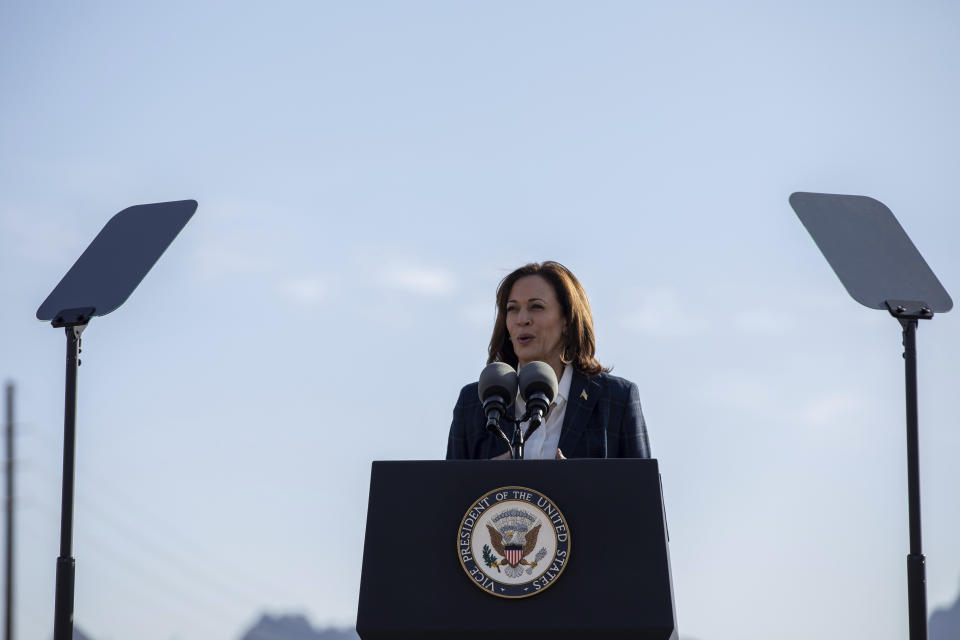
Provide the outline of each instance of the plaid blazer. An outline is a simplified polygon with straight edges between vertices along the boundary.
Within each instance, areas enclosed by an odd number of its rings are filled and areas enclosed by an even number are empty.
[[[650,449],[646,427],[641,410],[637,385],[627,380],[604,373],[589,377],[575,369],[558,445],[566,458],[650,458]],[[488,459],[508,451],[505,443],[485,429],[486,420],[478,394],[478,383],[474,382],[463,387],[455,407],[448,440],[446,459]],[[509,438],[513,430],[512,422],[501,421],[501,427]]]

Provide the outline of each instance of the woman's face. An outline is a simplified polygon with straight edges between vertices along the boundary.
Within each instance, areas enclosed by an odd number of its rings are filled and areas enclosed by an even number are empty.
[[[554,366],[558,370],[562,370],[561,358],[566,321],[562,309],[552,285],[544,278],[538,275],[523,276],[515,282],[509,293],[506,310],[506,327],[520,366],[533,361],[543,361]]]

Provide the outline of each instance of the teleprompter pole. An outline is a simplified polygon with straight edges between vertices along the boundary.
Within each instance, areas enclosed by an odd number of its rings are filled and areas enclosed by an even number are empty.
[[[929,304],[921,301],[887,300],[885,304],[890,312],[901,323],[904,365],[907,451],[909,536],[909,552],[907,559],[909,640],[928,640],[926,595],[925,560],[922,549],[919,455],[919,436],[916,333],[920,319],[932,319],[934,314]]]
[[[65,329],[67,342],[66,351],[66,374],[64,420],[64,435],[60,551],[56,567],[55,608],[53,640],[71,640],[73,633],[73,622],[75,571],[75,561],[72,555],[72,542],[75,463],[77,378],[81,345],[80,336],[86,325],[85,321],[83,324],[66,324]]]
[[[919,462],[916,340],[917,320],[900,318],[903,329],[906,403],[909,530],[910,553],[907,558],[909,633],[911,640],[927,640],[927,617],[925,571],[925,559],[922,550]]]

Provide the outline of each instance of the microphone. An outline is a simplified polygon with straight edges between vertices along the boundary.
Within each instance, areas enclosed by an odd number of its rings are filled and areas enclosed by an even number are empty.
[[[549,364],[539,361],[533,361],[521,368],[519,375],[519,384],[520,394],[526,404],[526,415],[523,419],[531,420],[524,439],[528,438],[541,424],[558,391],[558,382],[555,371]]]
[[[514,451],[510,441],[499,426],[499,421],[513,403],[518,391],[518,376],[515,370],[508,364],[501,362],[494,362],[486,366],[481,373],[479,378],[478,393],[486,419],[486,428],[504,441],[507,445],[512,457]]]

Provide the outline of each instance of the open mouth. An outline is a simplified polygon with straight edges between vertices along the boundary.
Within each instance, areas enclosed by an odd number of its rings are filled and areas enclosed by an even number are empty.
[[[522,345],[526,345],[530,343],[534,340],[534,337],[530,335],[522,335],[517,337],[518,344]]]

